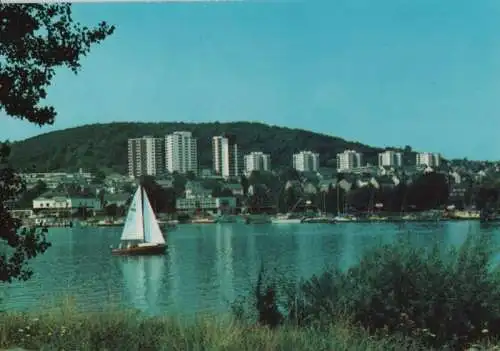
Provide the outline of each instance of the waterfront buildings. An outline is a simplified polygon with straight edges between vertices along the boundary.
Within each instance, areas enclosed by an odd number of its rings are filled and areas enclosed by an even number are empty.
[[[165,137],[165,160],[166,170],[170,173],[177,172],[182,173],[193,172],[194,174],[198,174],[197,140],[193,137],[191,132],[185,131],[177,131]]]
[[[319,154],[311,151],[302,151],[298,153],[293,155],[292,160],[294,169],[300,172],[317,172],[319,168]]]
[[[214,136],[212,140],[213,168],[216,173],[221,175],[225,178],[236,177],[241,175],[241,153],[236,142],[236,136],[227,134],[222,136]]]
[[[362,154],[353,150],[346,150],[342,153],[337,154],[337,172],[346,172],[362,167],[363,158]]]
[[[244,156],[244,168],[247,175],[254,171],[270,171],[271,167],[271,160],[269,154],[265,154],[261,152],[252,152],[249,154]]]
[[[418,153],[416,156],[416,166],[420,166],[420,167],[424,166],[433,167],[439,167],[441,158],[440,154],[438,153],[422,152],[424,153]]]
[[[383,152],[378,154],[378,165],[380,166],[391,167],[402,167],[403,161],[402,153],[391,150],[387,150]]]
[[[139,177],[143,175],[148,175],[157,176],[165,171],[165,151],[164,144],[165,146],[164,138],[157,138],[149,136],[145,136],[138,138],[128,139],[128,173],[131,178]]]

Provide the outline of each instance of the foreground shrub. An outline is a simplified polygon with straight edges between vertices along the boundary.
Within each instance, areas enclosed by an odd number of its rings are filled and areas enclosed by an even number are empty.
[[[374,333],[400,334],[421,340],[429,347],[448,347],[457,349],[482,339],[500,336],[500,277],[496,268],[492,266],[493,248],[491,236],[469,236],[460,249],[451,249],[443,254],[437,247],[425,250],[416,248],[406,240],[400,240],[394,244],[382,246],[367,253],[357,265],[344,272],[334,269],[300,283],[297,289],[287,289],[288,323],[303,327],[314,325],[318,327],[331,324],[340,316],[346,316],[354,323]]]

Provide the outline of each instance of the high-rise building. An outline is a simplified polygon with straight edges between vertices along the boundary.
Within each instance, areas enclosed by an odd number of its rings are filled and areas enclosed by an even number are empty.
[[[197,139],[193,137],[191,132],[185,131],[177,131],[170,134],[165,137],[165,162],[167,171],[171,173],[175,171],[181,173],[193,172],[197,175],[198,171]]]
[[[241,160],[242,160],[235,136],[226,134],[227,135],[213,137],[212,143],[213,161],[213,168],[216,173],[221,175],[226,178],[240,176],[241,174]]]
[[[271,167],[270,162],[271,162],[269,154],[265,154],[261,152],[253,152],[244,156],[244,168],[246,173],[249,174],[253,171],[269,171]]]
[[[439,167],[440,163],[441,157],[439,153],[433,153],[426,152],[422,153],[418,153],[416,156],[416,165],[419,166]]]
[[[143,175],[149,175],[156,176],[163,173],[165,170],[165,159],[164,138],[157,138],[149,136],[143,136],[145,137],[128,139],[128,173],[131,178],[139,177]]]
[[[362,167],[363,155],[353,150],[346,150],[342,153],[337,154],[337,172],[344,172],[356,169],[357,168]]]
[[[319,168],[319,154],[311,151],[302,151],[294,155],[292,159],[293,164],[293,168],[300,172],[317,172]]]
[[[379,166],[394,167],[401,167],[402,165],[402,153],[391,150],[387,150],[378,154],[378,162]]]

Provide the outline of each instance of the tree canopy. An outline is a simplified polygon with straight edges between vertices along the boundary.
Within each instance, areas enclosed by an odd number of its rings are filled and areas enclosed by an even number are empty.
[[[47,95],[47,89],[54,77],[56,68],[65,67],[77,73],[80,67],[80,59],[88,54],[93,45],[100,42],[113,33],[114,27],[102,22],[94,28],[87,28],[74,21],[70,4],[0,4],[0,110],[12,117],[22,119],[40,126],[53,123],[56,116],[55,107],[40,105]],[[6,249],[0,255],[0,281],[9,282],[15,279],[28,279],[33,271],[26,265],[29,260],[44,252],[51,245],[46,240],[45,231],[40,233],[34,230],[19,230],[21,224],[19,220],[12,218],[5,204],[10,200],[20,198],[27,188],[9,161],[10,145],[2,143],[0,149],[0,238],[6,245]]]
[[[273,168],[280,166],[291,166],[293,153],[303,150],[310,150],[320,153],[320,164],[326,167],[336,167],[336,154],[348,149],[354,149],[364,153],[365,160],[373,164],[377,163],[377,155],[382,149],[344,140],[336,137],[300,130],[267,125],[262,123],[244,122],[220,123],[216,122],[199,124],[174,122],[162,123],[122,123],[94,124],[52,132],[17,142],[12,145],[13,160],[19,169],[32,169],[34,165],[39,172],[60,170],[65,171],[76,171],[80,168],[89,169],[98,164],[104,168],[124,174],[128,168],[127,139],[148,135],[163,137],[171,132],[183,130],[192,132],[198,143],[198,152],[200,167],[212,168],[212,137],[226,133],[234,134],[240,150],[245,154],[254,151],[261,151],[270,154]],[[414,152],[411,157],[414,163]]]

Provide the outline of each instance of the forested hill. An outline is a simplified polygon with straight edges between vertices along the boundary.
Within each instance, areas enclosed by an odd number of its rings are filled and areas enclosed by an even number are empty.
[[[337,137],[329,136],[308,131],[267,125],[262,123],[243,122],[221,123],[210,123],[122,123],[94,124],[52,132],[13,143],[11,157],[13,165],[20,170],[32,170],[40,172],[61,170],[72,171],[80,168],[87,169],[99,168],[125,173],[127,168],[127,139],[147,135],[162,137],[174,131],[191,131],[198,140],[199,163],[201,167],[210,167],[212,160],[211,137],[225,133],[230,133],[236,136],[238,145],[244,153],[259,151],[271,154],[272,166],[291,165],[293,153],[302,150],[310,150],[320,153],[320,161],[323,166],[334,166],[336,154],[347,149],[354,149],[364,153],[366,161],[374,163],[380,149],[354,142],[349,142]]]

